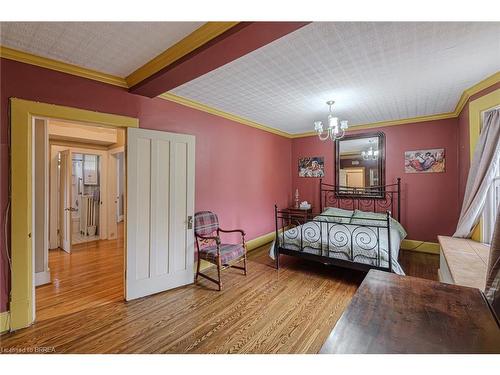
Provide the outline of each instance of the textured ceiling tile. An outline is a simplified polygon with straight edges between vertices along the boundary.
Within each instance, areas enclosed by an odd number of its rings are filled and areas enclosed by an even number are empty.
[[[500,23],[430,23],[365,23],[361,22],[313,23],[211,72],[173,90],[174,93],[216,108],[292,133],[311,130],[313,121],[325,119],[327,112],[326,100],[336,100],[334,111],[340,118],[349,120],[351,125],[451,112],[465,89],[500,70]]]
[[[81,66],[102,72],[122,77],[126,76],[201,26],[203,22],[1,22],[0,27],[0,43],[5,46],[49,58]]]
[[[174,93],[216,108],[292,133],[311,130],[313,120],[325,120],[327,112],[326,100],[336,100],[334,111],[340,118],[349,120],[351,125],[406,118],[452,111],[464,89],[500,70],[500,23],[439,23],[425,22],[413,23],[326,22],[313,23],[175,89]],[[200,26],[203,23],[161,22],[39,22],[16,23],[2,22],[0,26],[1,45],[124,77]]]

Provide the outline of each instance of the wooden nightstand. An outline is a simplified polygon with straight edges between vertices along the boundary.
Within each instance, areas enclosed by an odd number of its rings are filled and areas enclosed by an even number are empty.
[[[313,207],[312,207],[308,209],[303,209],[292,207],[290,207],[285,210],[284,210],[287,214],[287,218],[291,223],[292,224],[303,224],[309,220],[312,217]]]

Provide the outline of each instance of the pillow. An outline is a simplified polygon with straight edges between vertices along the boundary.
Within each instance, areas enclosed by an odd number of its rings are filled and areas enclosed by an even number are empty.
[[[347,224],[349,224],[354,213],[354,212],[350,210],[346,210],[338,208],[331,207],[327,207],[320,215],[328,215],[326,216],[319,216],[315,217],[315,220],[333,222]]]
[[[386,213],[378,213],[361,211],[356,209],[351,220],[351,224],[356,225],[363,225],[385,227],[386,225]],[[398,221],[391,217],[391,228],[395,229],[399,234],[402,241],[405,238],[407,234],[403,227]]]
[[[381,213],[367,212],[356,209],[353,214],[352,221],[351,219],[351,224],[359,225],[382,226],[386,225],[386,213]]]

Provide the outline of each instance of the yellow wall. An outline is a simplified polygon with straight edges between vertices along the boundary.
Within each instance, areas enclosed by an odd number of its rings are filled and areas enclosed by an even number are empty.
[[[0,333],[2,333],[8,331],[10,326],[10,316],[9,312],[4,312],[0,313]]]

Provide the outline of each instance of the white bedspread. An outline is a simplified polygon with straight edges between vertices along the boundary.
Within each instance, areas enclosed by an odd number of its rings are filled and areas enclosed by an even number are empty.
[[[301,232],[302,234],[302,246],[305,252],[318,255],[347,260],[351,260],[351,248],[354,262],[383,267],[388,267],[388,241],[387,228],[337,223],[312,221],[288,230],[279,234],[281,246],[290,250],[301,251]],[[391,227],[391,240],[392,270],[398,274],[404,275],[404,271],[397,260],[402,239],[400,231]],[[274,243],[270,249],[269,256],[274,260]],[[378,255],[380,250],[380,260]]]

